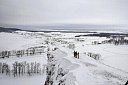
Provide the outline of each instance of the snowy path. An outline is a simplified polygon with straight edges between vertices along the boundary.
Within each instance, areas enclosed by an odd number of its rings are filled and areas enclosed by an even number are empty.
[[[128,76],[128,73],[113,67],[107,65],[99,62],[100,61],[95,61],[95,60],[90,58],[90,57],[83,55],[85,54],[79,54],[81,55],[80,58],[81,59],[77,59],[73,57],[73,55],[72,51],[64,48],[59,48],[64,51],[68,54],[65,58],[78,66],[78,67],[72,70],[73,74],[76,78],[76,85],[83,85],[88,82],[88,85],[106,85],[104,84],[111,85],[120,85],[124,84],[127,80]],[[121,74],[123,75],[120,75]]]

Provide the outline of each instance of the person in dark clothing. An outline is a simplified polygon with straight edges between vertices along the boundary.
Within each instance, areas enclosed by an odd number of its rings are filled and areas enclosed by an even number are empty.
[[[75,50],[74,52],[74,58],[75,56]]]
[[[79,51],[77,54],[77,58],[79,59]]]
[[[79,59],[79,52],[75,51],[74,52],[74,57]]]
[[[77,58],[77,51],[74,51],[74,57]]]
[[[124,84],[127,85],[128,85],[128,81]]]

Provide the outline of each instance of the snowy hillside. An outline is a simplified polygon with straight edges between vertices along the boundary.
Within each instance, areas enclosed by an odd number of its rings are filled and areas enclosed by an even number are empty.
[[[41,32],[35,32],[19,31],[15,31],[17,32],[9,33],[1,32],[0,35],[0,85],[124,85],[127,80],[128,80],[128,55],[127,50],[128,52],[128,46],[126,42],[119,41],[117,46],[116,42],[115,37],[111,39],[112,38],[93,36],[86,36],[74,37],[76,36],[89,34],[87,33],[73,33],[51,32],[47,33]],[[77,51],[77,55],[74,55],[74,51]],[[126,41],[128,39],[127,35],[124,40]],[[15,65],[16,62],[18,62],[19,66]],[[26,64],[23,63],[26,62]],[[16,66],[17,68],[14,67]]]

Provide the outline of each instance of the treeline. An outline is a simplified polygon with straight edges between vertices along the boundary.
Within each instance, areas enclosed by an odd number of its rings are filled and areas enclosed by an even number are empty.
[[[121,45],[128,45],[128,39],[125,39],[125,36],[111,36],[111,38],[110,36],[108,40],[105,40],[101,42],[97,41],[93,41],[92,43],[93,45],[104,44],[108,44]]]
[[[45,46],[40,46],[36,47],[32,47],[25,50],[16,50],[8,51],[4,51],[0,52],[0,58],[8,58],[12,56],[22,57],[22,56],[26,55],[26,56],[38,54],[44,53],[44,50]]]
[[[119,38],[114,38],[107,40],[101,42],[104,44],[108,44],[121,45],[128,45],[128,40],[123,38],[117,37]]]
[[[47,75],[46,80],[44,85],[66,85],[66,79],[67,81],[66,76],[67,74],[68,76],[69,70],[66,69],[66,70],[60,66],[60,63],[59,65],[56,59],[52,54],[48,53],[47,55],[48,63],[46,69],[46,77]]]
[[[51,56],[48,52],[47,56],[48,62],[46,69],[46,76],[47,74],[46,80],[44,85],[53,85],[54,81],[53,82],[53,77],[55,74],[55,67],[56,69],[55,64],[55,60],[53,55]]]
[[[11,66],[6,63],[0,63],[0,74],[5,74],[9,76],[13,75],[14,77],[28,75],[26,76],[31,76],[36,74],[40,74],[40,75],[44,72],[45,68],[42,69],[41,66],[41,64],[36,62],[32,62],[28,63],[25,61],[23,62],[16,62],[11,65],[13,66]]]
[[[107,37],[108,38],[112,36],[124,36],[128,37],[128,34],[122,33],[100,33],[94,32],[96,33],[91,34],[93,33],[84,35],[78,35],[74,37],[88,36],[103,37]]]

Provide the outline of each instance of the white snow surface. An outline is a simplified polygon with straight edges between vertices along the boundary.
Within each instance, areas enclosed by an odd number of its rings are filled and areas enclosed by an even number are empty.
[[[51,51],[54,47],[58,48],[57,50],[53,51],[53,56],[54,54],[57,60],[57,61],[63,69],[65,69],[69,70],[69,73],[65,76],[64,77],[66,80],[65,85],[124,85],[124,84],[128,79],[128,46],[126,45],[121,45],[117,46],[110,44],[108,44],[92,45],[92,41],[97,41],[101,42],[101,41],[106,39],[107,38],[91,37],[81,37],[86,41],[82,42],[76,41],[75,35],[82,34],[84,33],[76,33],[78,34],[72,33],[45,33],[41,32],[39,33],[27,32],[19,31],[16,33],[0,33],[0,51],[8,50],[12,50],[25,49],[29,47],[33,47],[41,44],[50,37],[50,42],[54,42],[54,45],[50,44]],[[44,85],[45,79],[46,81],[46,77],[45,73],[42,75],[33,76],[29,77],[27,76],[15,78],[12,76],[7,76],[0,74],[0,85]],[[21,61],[33,62],[35,61],[41,63],[42,65],[46,65],[47,63],[47,58],[46,56],[47,52],[40,55],[28,56],[24,56],[19,58],[15,57],[3,59],[0,59],[0,62],[5,62],[9,64],[10,65],[16,61],[23,62]],[[70,49],[66,46],[69,44],[63,44],[60,42],[54,41],[53,38],[59,38],[63,41],[71,42],[75,44],[75,49]],[[101,56],[100,60],[96,60],[86,55],[85,52],[89,52],[96,53],[100,54]],[[79,52],[80,54],[80,58],[78,59],[73,57],[73,52],[74,50]],[[44,45],[48,46],[45,44],[44,44]],[[60,35],[55,35],[58,34]]]

